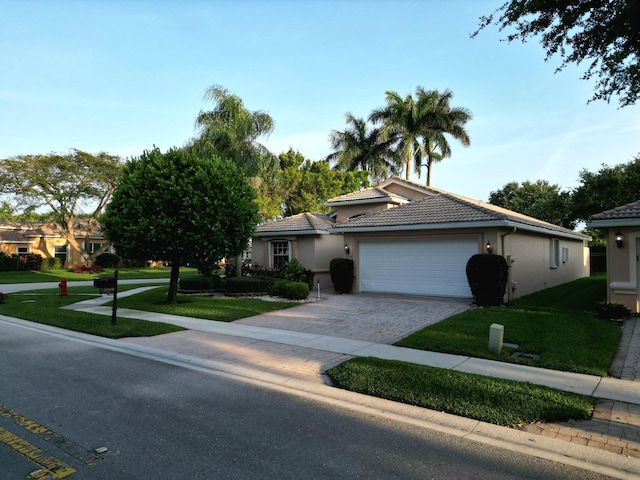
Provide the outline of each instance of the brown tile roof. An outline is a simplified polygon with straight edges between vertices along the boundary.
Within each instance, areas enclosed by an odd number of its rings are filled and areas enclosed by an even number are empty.
[[[60,226],[52,222],[45,223],[37,222],[23,222],[25,223],[4,221],[0,223],[0,241],[7,243],[16,243],[20,241],[24,242],[28,239],[46,237],[62,237],[62,230]],[[74,222],[74,226],[76,237],[84,237],[88,229],[88,220],[84,219],[79,219]],[[99,226],[92,229],[90,238],[103,238]]]
[[[493,226],[507,225],[514,222],[518,224],[536,227],[555,232],[581,236],[573,231],[555,225],[480,201],[466,198],[461,196],[440,191],[438,195],[426,197],[424,199],[379,212],[354,218],[335,225],[333,230],[355,232],[359,230],[376,229],[382,229],[386,227],[404,227],[408,229],[414,226],[418,228],[431,225],[447,229],[447,224],[465,224],[473,227],[476,223],[480,228],[484,222],[492,222]]]
[[[257,236],[273,233],[295,233],[299,234],[328,233],[335,221],[327,215],[307,212],[288,217],[272,222],[260,225],[256,229]]]
[[[333,204],[347,202],[356,202],[366,200],[375,200],[377,199],[391,201],[395,203],[403,203],[409,200],[405,197],[393,193],[379,187],[370,187],[359,191],[346,194],[326,200],[326,205],[330,206]]]
[[[597,220],[607,220],[630,219],[640,219],[640,201],[636,201],[631,203],[608,210],[592,215],[589,219],[590,221]]]

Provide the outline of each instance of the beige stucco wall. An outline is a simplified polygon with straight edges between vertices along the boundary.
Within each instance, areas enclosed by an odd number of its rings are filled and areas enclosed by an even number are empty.
[[[543,289],[571,281],[589,275],[589,251],[585,241],[559,238],[561,253],[564,246],[568,249],[568,259],[564,263],[561,258],[558,268],[551,268],[551,250],[550,237],[529,232],[497,229],[455,229],[455,230],[432,232],[385,232],[354,234],[345,234],[344,241],[351,249],[350,257],[354,259],[356,278],[358,273],[358,242],[364,240],[372,240],[408,238],[435,238],[444,239],[448,238],[473,237],[478,238],[478,253],[485,253],[487,241],[491,243],[493,254],[503,255],[509,266],[509,279],[505,302]],[[358,282],[357,277],[354,281],[354,291],[357,291]]]
[[[607,230],[607,271],[608,291],[607,302],[623,304],[635,313],[640,313],[640,305],[638,291],[638,256],[640,252],[638,244],[640,240],[640,230],[636,227],[620,227]],[[623,246],[619,249],[616,244],[615,237],[617,232],[623,233]]]
[[[395,194],[400,195],[411,200],[412,201],[416,201],[425,198],[427,194],[417,191],[413,188],[409,188],[400,184],[395,183],[391,183],[384,188],[388,191]]]
[[[510,266],[506,300],[508,301],[544,289],[568,282],[589,275],[589,250],[585,241],[542,235],[515,229],[517,230],[496,230],[489,235],[493,244],[497,246],[494,252],[503,255]],[[560,260],[557,267],[551,268],[551,238],[558,238],[560,249]],[[567,248],[567,259],[562,257],[562,248]]]
[[[356,216],[378,212],[393,207],[397,205],[386,203],[374,203],[354,205],[345,205],[336,207],[336,221],[341,222],[353,217]]]
[[[252,260],[254,264],[265,267],[269,267],[269,240],[286,240],[291,241],[291,256],[299,261],[304,267],[313,271],[315,275],[314,280],[315,286],[320,281],[320,289],[332,288],[332,284],[330,279],[329,266],[331,259],[343,256],[344,250],[344,243],[341,235],[333,235],[324,234],[320,235],[281,236],[267,237],[254,237],[252,241]]]

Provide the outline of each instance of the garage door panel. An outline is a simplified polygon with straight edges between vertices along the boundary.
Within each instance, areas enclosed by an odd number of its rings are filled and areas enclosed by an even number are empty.
[[[362,292],[397,293],[406,294],[463,297],[470,298],[471,294],[465,272],[467,260],[478,251],[478,244],[476,239],[453,239],[445,240],[422,240],[384,241],[364,241],[359,243],[359,287]]]

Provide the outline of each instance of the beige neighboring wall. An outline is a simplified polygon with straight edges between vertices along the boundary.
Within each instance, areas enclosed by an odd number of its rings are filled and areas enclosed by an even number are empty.
[[[624,305],[634,313],[640,313],[640,303],[638,299],[638,264],[637,259],[639,254],[640,232],[637,227],[608,228],[607,235],[607,252],[608,302]],[[623,247],[617,248],[615,234],[619,232],[623,234]]]
[[[586,241],[566,238],[558,236],[537,235],[533,233],[510,229],[493,232],[494,237],[493,244],[498,245],[498,249],[493,251],[503,255],[510,266],[506,300],[507,301],[547,288],[563,284],[590,274],[589,263],[589,251]],[[554,247],[559,249],[558,264],[552,263],[552,251]]]

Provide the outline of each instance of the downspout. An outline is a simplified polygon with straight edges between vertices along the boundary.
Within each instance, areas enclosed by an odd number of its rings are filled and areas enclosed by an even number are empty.
[[[505,256],[505,237],[512,234],[516,233],[517,227],[514,226],[512,231],[505,232],[500,235],[501,240],[500,244],[501,252],[502,256],[507,260],[508,266],[507,291],[507,304],[513,299],[513,294],[516,288],[513,288],[511,276],[511,265],[512,263],[511,256]]]

